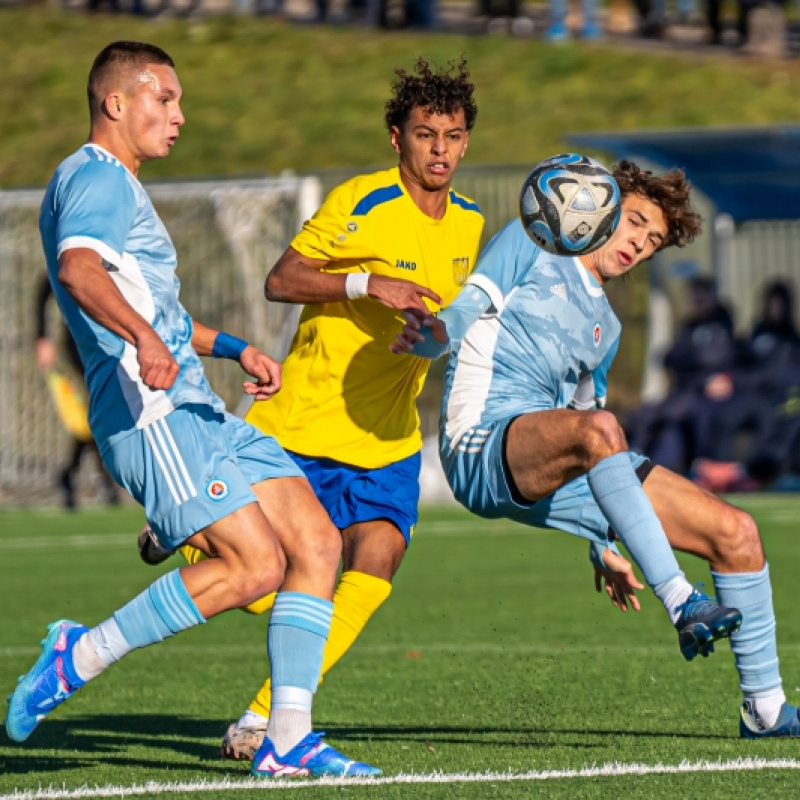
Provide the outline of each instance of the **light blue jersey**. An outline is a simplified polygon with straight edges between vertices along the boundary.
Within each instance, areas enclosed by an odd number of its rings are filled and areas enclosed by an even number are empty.
[[[218,412],[225,410],[222,400],[213,393],[205,377],[202,363],[191,345],[192,321],[178,299],[179,281],[175,273],[177,262],[175,249],[144,188],[119,160],[96,144],[86,144],[60,164],[47,189],[41,209],[40,228],[49,276],[59,307],[76,342],[83,362],[89,395],[89,425],[102,453],[113,442],[169,414],[173,409],[188,403],[208,405]],[[151,390],[141,381],[135,347],[86,316],[57,279],[59,256],[72,248],[90,248],[105,260],[106,269],[127,302],[154,327],[181,369],[170,390]]]
[[[477,290],[486,297],[482,313],[466,328],[462,338],[453,338],[446,373],[441,419],[442,452],[480,448],[489,427],[495,422],[533,411],[569,407],[585,409],[604,405],[609,367],[617,351],[621,327],[600,285],[577,258],[546,254],[529,239],[518,219],[505,226],[488,244],[464,290],[464,304],[474,305]],[[457,315],[461,297],[444,313]]]
[[[585,476],[566,484],[548,497],[531,504],[520,497],[505,466],[505,439],[510,423],[522,414],[569,407],[580,411],[603,406],[605,402],[608,369],[617,350],[621,327],[600,285],[577,258],[553,256],[543,251],[530,240],[517,219],[504,227],[481,254],[477,268],[456,300],[440,316],[447,323],[450,351],[440,418],[440,453],[444,471],[456,499],[476,514],[490,518],[507,517],[532,526],[559,529],[590,540],[601,549],[608,546],[608,522],[594,500]],[[413,352],[429,358],[443,352],[428,336]],[[634,469],[645,459],[630,453]]]

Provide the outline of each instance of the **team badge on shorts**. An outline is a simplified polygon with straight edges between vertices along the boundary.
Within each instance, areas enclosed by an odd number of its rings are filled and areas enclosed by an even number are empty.
[[[229,495],[229,488],[226,482],[220,479],[212,479],[207,485],[205,490],[208,497],[214,501],[220,501]]]
[[[593,329],[593,343],[596,348],[600,345],[602,338],[602,330],[600,322],[595,322]]]
[[[452,268],[454,281],[459,286],[463,286],[469,276],[470,272],[469,266],[470,262],[469,257],[452,258]]]

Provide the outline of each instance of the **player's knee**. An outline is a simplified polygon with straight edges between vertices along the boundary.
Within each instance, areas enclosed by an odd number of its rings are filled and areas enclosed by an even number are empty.
[[[255,560],[246,564],[232,576],[232,592],[237,600],[231,604],[237,606],[245,606],[277,590],[283,582],[286,569],[286,560],[282,552],[269,563],[262,563]]]
[[[758,571],[763,568],[764,560],[763,548],[758,528],[752,516],[743,510],[721,502],[720,523],[715,541],[718,552],[718,562],[735,571]]]
[[[584,458],[592,465],[609,456],[627,450],[627,442],[623,432],[615,416],[609,412],[600,410],[588,413],[584,425],[584,435],[580,446],[584,449]]]
[[[342,541],[340,531],[332,524],[322,525],[312,531],[306,532],[306,541],[301,556],[308,571],[326,571],[331,569],[336,570],[338,566],[342,550]]]

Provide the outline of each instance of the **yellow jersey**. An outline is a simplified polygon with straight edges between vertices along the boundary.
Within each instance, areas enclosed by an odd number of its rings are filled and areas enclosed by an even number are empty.
[[[364,468],[378,468],[415,454],[422,446],[415,400],[423,386],[430,361],[411,355],[394,355],[388,348],[404,325],[401,314],[369,298],[306,305],[283,368],[283,388],[269,401],[254,403],[245,419],[275,438],[287,449],[309,457],[322,457]],[[411,280],[436,292],[444,305],[451,303],[475,266],[484,219],[476,204],[450,190],[445,215],[440,221],[426,216],[408,195],[396,168],[354,178],[333,189],[312,219],[308,220],[290,245],[305,257],[329,261],[324,272],[365,272]],[[441,308],[428,303],[434,313]]]

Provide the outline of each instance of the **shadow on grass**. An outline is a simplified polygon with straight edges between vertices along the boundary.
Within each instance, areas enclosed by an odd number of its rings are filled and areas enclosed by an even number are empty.
[[[26,743],[14,744],[7,740],[0,742],[6,752],[0,755],[0,772],[10,774],[83,770],[99,763],[161,770],[174,756],[181,756],[182,765],[188,768],[201,761],[204,770],[225,775],[238,771],[238,766],[219,760],[219,742],[227,724],[223,721],[168,715],[150,714],[126,715],[89,715],[45,722]],[[465,745],[480,744],[499,747],[591,749],[608,747],[608,736],[659,739],[670,738],[703,740],[714,739],[724,740],[732,737],[677,731],[647,731],[553,728],[530,726],[490,726],[392,725],[370,726],[317,723],[316,729],[326,731],[331,739],[342,741],[387,741]],[[159,757],[132,756],[131,748],[158,748]],[[53,751],[64,752],[64,757],[53,755]],[[597,737],[597,741],[587,741],[586,737]],[[569,742],[560,737],[571,737]]]

